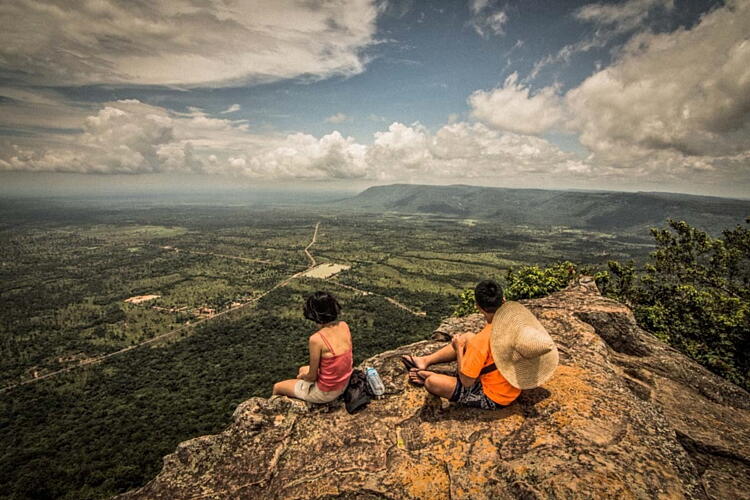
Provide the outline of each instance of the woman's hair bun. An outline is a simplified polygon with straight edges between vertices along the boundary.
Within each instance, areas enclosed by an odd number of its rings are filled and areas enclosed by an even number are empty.
[[[320,324],[324,324],[332,322],[336,320],[341,310],[341,307],[336,298],[330,293],[322,291],[318,291],[307,298],[303,308],[303,314],[305,318]]]

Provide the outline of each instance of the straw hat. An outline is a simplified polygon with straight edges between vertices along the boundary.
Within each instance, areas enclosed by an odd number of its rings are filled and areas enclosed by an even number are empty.
[[[549,334],[532,312],[518,302],[508,301],[495,313],[492,323],[492,332],[490,341],[492,356],[499,371],[512,386],[522,389],[530,389],[541,385],[550,378],[558,364],[559,359],[558,350]]]

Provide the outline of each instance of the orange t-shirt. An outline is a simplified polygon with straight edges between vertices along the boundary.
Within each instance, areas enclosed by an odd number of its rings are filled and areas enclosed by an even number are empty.
[[[487,324],[480,332],[467,342],[463,359],[461,372],[468,377],[477,378],[484,367],[494,363],[491,352],[490,339],[492,328],[492,324]],[[497,369],[480,377],[480,381],[485,394],[493,401],[502,405],[508,405],[516,399],[521,392],[521,390],[511,385]]]

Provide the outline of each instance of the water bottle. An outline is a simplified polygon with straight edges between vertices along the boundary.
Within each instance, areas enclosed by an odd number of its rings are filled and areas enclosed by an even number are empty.
[[[366,378],[369,386],[375,396],[379,397],[383,395],[385,391],[384,385],[378,373],[375,368],[371,367],[366,369]]]

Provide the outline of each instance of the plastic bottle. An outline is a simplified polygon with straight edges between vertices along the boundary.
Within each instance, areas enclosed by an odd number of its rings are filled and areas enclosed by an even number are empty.
[[[366,376],[368,384],[372,391],[375,396],[379,397],[383,395],[385,391],[384,385],[378,373],[374,367],[370,367],[366,369]]]

